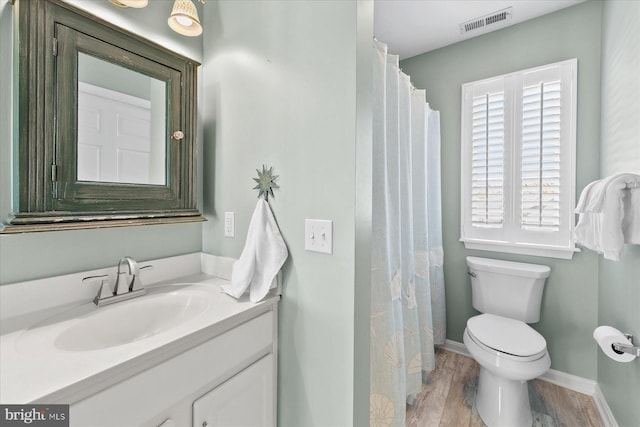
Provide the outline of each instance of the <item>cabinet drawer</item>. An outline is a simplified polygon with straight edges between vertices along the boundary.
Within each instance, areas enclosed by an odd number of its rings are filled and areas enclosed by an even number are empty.
[[[268,312],[250,320],[202,344],[77,403],[70,407],[70,426],[138,426],[162,413],[184,399],[198,397],[205,390],[209,390],[244,369],[260,357],[273,351],[274,323],[273,312]]]

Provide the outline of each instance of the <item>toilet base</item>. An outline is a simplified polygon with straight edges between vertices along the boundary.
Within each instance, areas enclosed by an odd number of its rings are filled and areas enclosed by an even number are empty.
[[[476,405],[479,415],[488,427],[520,427],[531,426],[533,422],[529,400],[527,381],[509,380],[495,375],[483,367],[481,367],[476,398]]]

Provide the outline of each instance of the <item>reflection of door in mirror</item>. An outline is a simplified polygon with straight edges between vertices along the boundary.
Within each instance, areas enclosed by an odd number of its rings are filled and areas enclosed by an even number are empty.
[[[165,185],[166,181],[165,167],[166,163],[165,143],[166,139],[166,103],[165,98],[166,86],[164,82],[80,52],[78,58],[78,110],[77,181],[112,182],[121,183]]]

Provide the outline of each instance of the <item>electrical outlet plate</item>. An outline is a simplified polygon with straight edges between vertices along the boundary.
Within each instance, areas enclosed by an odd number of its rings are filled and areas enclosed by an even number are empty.
[[[305,250],[310,251],[332,254],[332,220],[327,220],[305,219]]]
[[[234,237],[235,235],[235,218],[234,212],[225,212],[224,221],[224,236],[227,237]]]

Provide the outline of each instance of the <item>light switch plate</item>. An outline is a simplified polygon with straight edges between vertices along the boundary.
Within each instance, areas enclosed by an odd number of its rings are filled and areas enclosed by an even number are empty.
[[[310,251],[332,254],[332,220],[305,219],[305,250]]]
[[[234,212],[225,212],[224,221],[224,236],[227,237],[235,237],[235,217]]]

